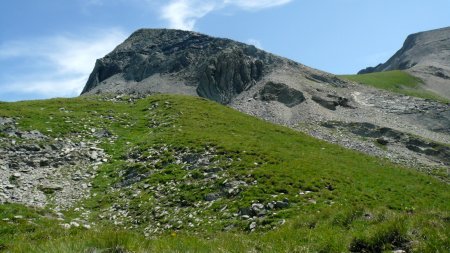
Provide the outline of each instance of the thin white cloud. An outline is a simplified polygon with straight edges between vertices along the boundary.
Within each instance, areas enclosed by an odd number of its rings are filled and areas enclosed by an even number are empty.
[[[245,42],[250,45],[254,45],[255,47],[259,49],[263,49],[262,43],[258,40],[254,39],[250,38],[252,39],[249,39]]]
[[[126,38],[125,33],[118,29],[105,29],[101,30],[90,31],[90,36],[61,35],[29,40],[9,42],[0,45],[0,64],[7,64],[9,63],[18,65],[27,71],[20,72],[16,69],[12,69],[10,74],[6,76],[7,72],[0,79],[0,95],[9,93],[29,95],[32,94],[42,97],[50,97],[59,96],[66,97],[79,95],[89,75],[93,68],[97,58],[101,58]]]
[[[224,0],[224,3],[227,4],[235,5],[241,8],[246,9],[261,9],[273,7],[283,5],[288,3],[292,1],[293,0]]]
[[[196,0],[172,0],[167,4],[162,6],[160,12],[161,18],[167,20],[170,28],[186,30],[193,30],[197,21],[208,14],[208,13],[222,9],[228,6],[233,6],[245,10],[259,10],[287,4],[294,0],[208,0],[204,1]]]
[[[185,30],[192,30],[197,20],[201,18],[218,7],[217,5],[217,1],[210,1],[184,0],[175,0],[166,5],[162,7],[161,13],[161,17],[169,21],[170,28],[173,28]]]

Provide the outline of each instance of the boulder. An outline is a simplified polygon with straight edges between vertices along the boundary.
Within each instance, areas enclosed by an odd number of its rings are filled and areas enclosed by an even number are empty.
[[[266,101],[276,101],[281,103],[291,108],[305,101],[305,98],[302,92],[286,85],[282,83],[268,82],[260,92],[261,100]]]

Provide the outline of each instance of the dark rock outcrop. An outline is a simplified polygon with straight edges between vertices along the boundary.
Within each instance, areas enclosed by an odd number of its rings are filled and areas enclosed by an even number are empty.
[[[225,104],[229,103],[233,97],[255,84],[255,82],[261,79],[263,75],[263,63],[261,60],[245,55],[243,51],[238,49],[230,52],[225,52],[213,58],[203,66],[200,72],[199,85],[197,91],[200,96]]]
[[[326,97],[321,96],[317,95],[313,95],[312,98],[313,101],[330,110],[336,110],[337,106],[340,106],[348,108],[352,108],[354,107],[350,105],[350,100],[347,98],[342,97],[328,94]]]
[[[268,82],[260,92],[261,99],[264,101],[277,101],[284,104],[288,107],[293,107],[305,101],[305,98],[302,92],[295,89],[291,88],[285,84],[281,83]]]

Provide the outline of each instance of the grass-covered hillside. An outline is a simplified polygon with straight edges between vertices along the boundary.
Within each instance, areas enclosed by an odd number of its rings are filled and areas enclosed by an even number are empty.
[[[56,210],[50,201],[46,208],[34,208],[12,203],[0,204],[0,251],[9,252],[352,252],[379,252],[397,250],[408,252],[450,252],[450,186],[427,175],[321,141],[287,128],[271,124],[204,99],[172,95],[155,95],[143,99],[87,97],[11,103],[0,103],[0,117],[14,119],[21,131],[37,130],[49,137],[46,141],[69,138],[73,142],[96,142],[108,156],[90,179],[88,196],[66,210]],[[9,137],[0,131],[1,147],[9,147]],[[50,200],[58,193],[56,189],[45,194]],[[93,135],[99,128],[109,134]],[[20,179],[12,178],[16,184],[20,187]],[[21,143],[20,138],[15,137],[14,142]]]
[[[422,81],[418,78],[411,75],[406,72],[398,70],[391,71],[379,72],[365,74],[355,75],[343,75],[339,77],[363,84],[390,91],[410,96],[418,97],[422,98],[435,100],[441,102],[449,102],[448,99],[441,97],[437,94],[426,90],[421,87]]]

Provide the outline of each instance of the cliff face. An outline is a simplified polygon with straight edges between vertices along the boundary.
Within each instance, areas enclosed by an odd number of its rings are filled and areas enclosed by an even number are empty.
[[[450,27],[445,28],[429,31],[413,34],[408,36],[402,48],[386,62],[375,67],[369,67],[359,72],[358,74],[387,71],[392,70],[405,70],[423,80],[426,88],[450,99]]]

